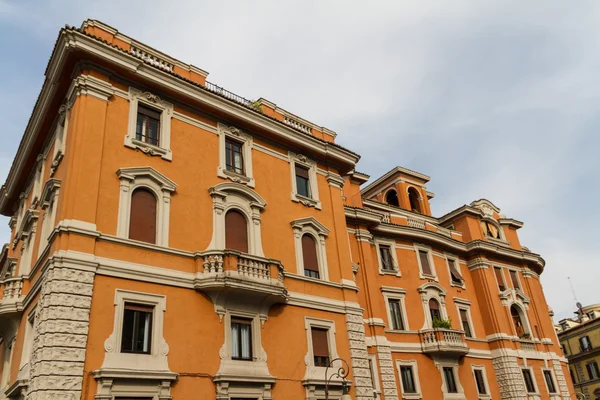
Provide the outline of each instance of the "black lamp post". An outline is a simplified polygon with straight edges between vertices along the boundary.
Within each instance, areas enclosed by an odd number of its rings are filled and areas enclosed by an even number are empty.
[[[342,396],[340,400],[352,400],[352,399],[349,393],[349,387],[347,379],[346,379],[349,374],[349,367],[347,363],[344,359],[340,358],[332,359],[325,371],[325,399],[329,400],[329,384],[332,378],[335,377],[342,379]],[[329,368],[333,368],[333,363],[336,361],[340,361],[344,364],[335,372],[330,376],[328,376],[328,372]]]

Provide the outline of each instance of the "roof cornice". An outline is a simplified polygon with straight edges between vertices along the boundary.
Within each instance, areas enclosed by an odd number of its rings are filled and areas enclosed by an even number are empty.
[[[361,194],[365,194],[384,182],[392,177],[396,174],[401,173],[423,180],[424,182],[428,182],[431,178],[428,176],[411,170],[400,166],[397,166],[392,169],[371,183],[361,190]]]

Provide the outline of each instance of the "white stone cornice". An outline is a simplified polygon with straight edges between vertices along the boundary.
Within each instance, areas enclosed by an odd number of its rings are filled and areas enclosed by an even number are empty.
[[[72,81],[71,85],[66,95],[68,107],[69,109],[74,102],[76,97],[81,96],[91,96],[104,101],[108,101],[115,93],[115,89],[110,83],[89,75],[80,75]]]
[[[330,186],[336,187],[340,189],[342,189],[344,185],[344,179],[339,175],[328,171],[327,174],[327,180]]]
[[[491,263],[486,259],[484,258],[478,257],[468,261],[467,264],[469,271],[473,271],[479,269],[488,269],[491,267]]]

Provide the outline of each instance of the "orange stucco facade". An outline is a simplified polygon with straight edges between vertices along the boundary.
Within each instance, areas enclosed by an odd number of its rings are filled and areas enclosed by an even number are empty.
[[[485,399],[566,398],[572,389],[566,362],[558,344],[539,279],[544,267],[543,259],[519,244],[517,230],[523,223],[503,216],[493,203],[481,199],[439,218],[432,216],[426,175],[398,167],[366,186],[369,177],[354,170],[360,156],[334,143],[336,133],[295,116],[264,99],[251,102],[206,81],[207,72],[174,59],[91,19],[80,27],[61,30],[46,72],[46,81],[0,197],[0,213],[10,216],[11,240],[3,249],[0,267],[0,388],[9,399],[324,399],[327,368],[318,359],[315,330],[326,331],[327,361],[349,373],[345,378],[331,377],[328,398],[341,398],[345,383],[354,399]],[[150,337],[141,353],[123,351],[126,309],[131,303],[151,308]],[[132,239],[132,196],[141,188],[154,193],[153,242]],[[245,215],[248,251],[227,248],[227,215],[232,209]],[[146,106],[159,113],[159,139],[152,143],[139,134],[139,106]],[[250,358],[239,359],[234,322],[240,318],[250,326]],[[242,172],[231,170],[226,154],[230,141],[240,144]],[[314,267],[310,267],[303,240],[308,234],[316,247]],[[524,381],[524,369],[533,375],[533,392]],[[298,169],[305,171],[307,189],[303,189]],[[413,374],[410,383],[404,375],[409,367]],[[505,280],[499,285],[497,268]]]

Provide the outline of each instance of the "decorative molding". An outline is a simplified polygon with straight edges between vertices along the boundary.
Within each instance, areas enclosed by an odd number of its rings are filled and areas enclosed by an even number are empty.
[[[287,153],[289,155],[290,171],[292,184],[291,201],[298,202],[308,207],[313,207],[321,211],[321,202],[319,199],[319,195],[317,177],[317,165],[316,161],[310,159],[304,155],[291,152]],[[303,196],[298,193],[296,179],[296,174],[295,170],[296,164],[308,169],[310,190],[310,197]]]
[[[137,149],[150,156],[159,156],[164,159],[170,161],[172,160],[172,153],[170,145],[171,139],[171,119],[173,116],[173,104],[163,100],[158,95],[148,92],[143,92],[133,87],[129,87],[128,95],[129,99],[129,111],[128,130],[124,140],[125,147]],[[159,144],[155,145],[136,139],[136,131],[138,111],[139,104],[143,104],[151,108],[160,112]]]
[[[218,134],[218,128],[214,126],[184,114],[174,110],[173,114],[173,118],[203,130],[214,134]]]
[[[107,82],[90,75],[81,74],[72,81],[66,96],[67,102],[67,109],[70,109],[78,96],[90,96],[106,102],[115,95],[115,89],[111,84]]]

